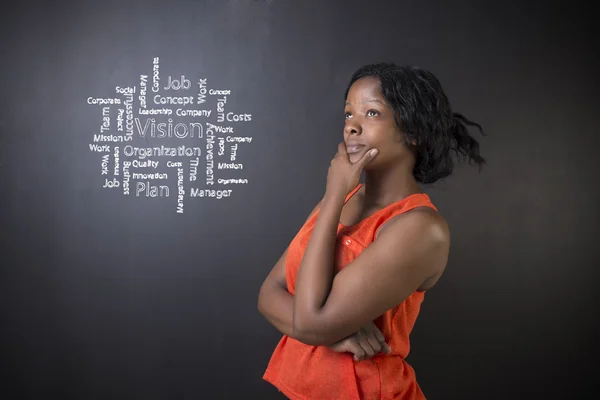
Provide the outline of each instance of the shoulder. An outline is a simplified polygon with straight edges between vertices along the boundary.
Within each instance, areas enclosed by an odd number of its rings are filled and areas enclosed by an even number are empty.
[[[434,273],[444,269],[449,252],[450,242],[450,232],[447,222],[438,212],[430,207],[422,206],[390,218],[379,230],[375,242],[379,242],[387,248],[392,254],[411,253],[415,260],[419,258],[428,259]]]
[[[419,206],[414,209],[394,216],[387,220],[378,230],[378,237],[388,230],[388,234],[397,234],[405,230],[416,231],[420,233],[422,239],[428,239],[434,241],[450,241],[450,232],[448,224],[438,211],[428,206]]]

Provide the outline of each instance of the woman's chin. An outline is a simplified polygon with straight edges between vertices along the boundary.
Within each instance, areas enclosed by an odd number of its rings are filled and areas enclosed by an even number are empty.
[[[356,164],[360,159],[360,157],[359,153],[351,153],[353,154],[348,154],[348,158],[349,160],[352,164]]]

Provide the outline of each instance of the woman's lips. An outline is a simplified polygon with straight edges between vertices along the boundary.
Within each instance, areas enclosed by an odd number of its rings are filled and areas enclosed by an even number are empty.
[[[347,145],[346,148],[348,154],[358,153],[360,151],[366,146],[363,145]]]

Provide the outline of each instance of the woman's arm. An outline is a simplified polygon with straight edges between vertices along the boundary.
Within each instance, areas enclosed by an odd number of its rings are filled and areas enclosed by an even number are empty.
[[[318,317],[330,291],[334,273],[334,253],[337,237],[337,228],[344,203],[345,195],[343,191],[326,192],[322,202],[322,206],[300,265],[296,281],[296,287],[293,308],[292,332],[305,340],[312,340],[321,341],[318,337],[314,338],[314,329],[306,329],[311,326]]]
[[[283,334],[292,338],[293,297],[287,290],[286,284],[285,265],[287,254],[287,248],[262,285],[259,296],[258,307],[261,314],[279,331]],[[370,322],[360,330],[360,334],[354,333],[328,346],[332,351],[343,353],[351,353],[357,361],[368,359],[380,352],[387,354],[391,351],[389,345],[385,342],[385,338],[374,323]],[[316,337],[312,339],[311,345],[324,345]]]
[[[293,298],[287,289],[285,268],[285,264],[287,255],[287,249],[286,249],[263,283],[259,292],[258,305],[258,310],[275,328],[283,334],[292,337]]]
[[[397,305],[419,288],[426,279],[439,275],[445,267],[449,251],[449,232],[444,220],[434,211],[429,208],[411,211],[396,217],[386,223],[375,241],[370,245],[353,261],[334,276],[334,252],[337,226],[343,203],[341,193],[325,197],[299,270],[293,304],[292,334],[304,343],[332,343],[355,332],[363,326]]]
[[[292,337],[293,301],[293,297],[287,290],[285,265],[287,254],[287,248],[261,286],[258,302],[258,308],[261,314],[279,331],[283,334]],[[390,353],[390,348],[386,343],[383,335],[371,321],[360,330],[360,334],[354,333],[328,346],[333,351],[344,353],[353,353],[355,360],[364,360],[372,357],[379,352]],[[325,345],[325,343],[317,343],[319,338],[313,338],[311,345]]]
[[[293,313],[293,296],[287,291],[286,272],[286,267],[285,267],[288,249],[286,249],[263,283],[260,290],[258,300],[258,310],[275,328],[283,334],[288,336],[293,337],[292,327]],[[320,201],[313,209],[306,220],[305,223],[311,218],[321,205]]]

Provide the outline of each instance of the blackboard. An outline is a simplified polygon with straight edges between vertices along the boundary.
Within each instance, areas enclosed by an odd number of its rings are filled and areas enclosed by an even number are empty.
[[[409,360],[426,395],[432,399],[585,398],[584,391],[591,386],[591,370],[586,367],[598,332],[592,317],[597,298],[598,176],[595,154],[598,147],[598,43],[586,8],[515,2],[369,1],[201,1],[13,2],[2,5],[0,52],[0,257],[2,398],[159,399],[283,398],[261,378],[280,335],[256,310],[259,286],[325,190],[327,168],[342,134],[344,91],[353,71],[364,64],[383,61],[415,65],[432,71],[441,81],[455,110],[482,124],[488,135],[479,141],[488,163],[482,171],[460,165],[451,177],[425,188],[453,231],[449,267],[435,288],[428,293],[413,334]]]

